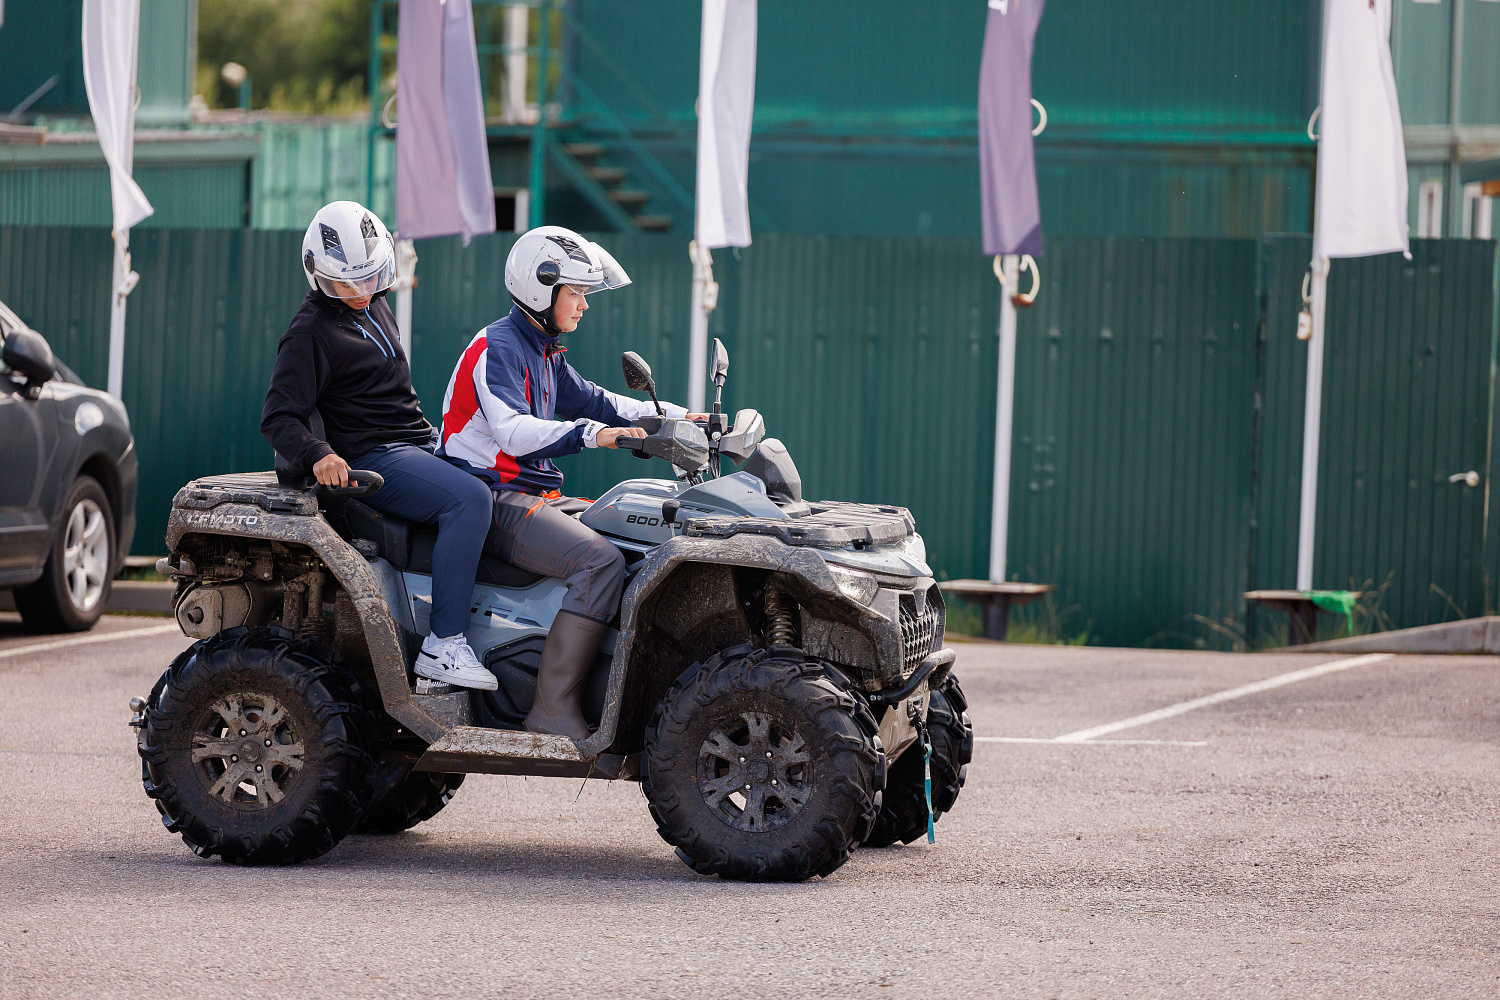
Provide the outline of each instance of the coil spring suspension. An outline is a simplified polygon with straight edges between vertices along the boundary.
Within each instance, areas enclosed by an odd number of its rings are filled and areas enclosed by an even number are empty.
[[[798,646],[797,630],[794,618],[795,604],[778,591],[768,589],[765,594],[764,611],[767,621],[767,638],[770,645]]]

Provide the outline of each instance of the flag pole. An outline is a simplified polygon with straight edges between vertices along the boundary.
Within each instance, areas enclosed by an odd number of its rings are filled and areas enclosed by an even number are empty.
[[[1002,288],[999,331],[998,385],[993,480],[989,581],[1002,583],[1006,577],[1010,480],[1014,399],[1017,310],[1014,299],[1019,283],[1019,256],[1012,254],[995,257],[994,268]]]
[[[1296,586],[1299,591],[1312,590],[1315,542],[1324,357],[1326,288],[1330,262],[1327,257],[1315,257],[1311,264],[1310,303],[1311,319],[1305,393],[1304,429]]]
[[[700,413],[705,411],[705,386],[707,363],[707,338],[708,316],[713,307],[707,302],[709,286],[712,282],[710,251],[703,250],[696,240],[690,242],[689,249],[693,270],[691,297],[688,405],[689,412]]]
[[[412,356],[412,315],[413,291],[417,284],[415,269],[418,260],[412,239],[398,239],[396,243],[396,277],[391,288],[395,291],[395,317],[402,348],[410,364]]]
[[[117,399],[122,399],[127,298],[138,282],[140,276],[131,269],[131,260],[129,250],[129,229],[113,232],[114,242],[114,254],[111,290],[111,309],[108,360],[107,392]]]

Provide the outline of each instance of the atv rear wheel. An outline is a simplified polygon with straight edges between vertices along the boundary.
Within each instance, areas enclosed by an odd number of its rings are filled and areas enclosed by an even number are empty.
[[[972,757],[973,741],[972,725],[966,712],[967,702],[955,678],[950,675],[937,689],[930,692],[926,720],[931,746],[932,805],[934,822],[951,809],[966,780],[966,768]],[[926,833],[927,815],[922,747],[918,744],[909,747],[891,767],[887,785],[873,831],[864,842],[865,846],[884,847],[896,842],[909,843]]]
[[[801,881],[813,875],[827,876],[843,864],[874,822],[876,794],[884,782],[884,761],[870,713],[817,662],[791,646],[759,650],[743,645],[715,655],[680,678],[661,700],[646,730],[642,785],[660,834],[696,872],[752,881]]]
[[[410,763],[385,762],[379,765],[374,784],[374,797],[364,815],[353,829],[355,833],[374,835],[397,834],[433,817],[449,803],[464,780],[465,775],[434,772],[414,772]]]
[[[370,723],[356,696],[354,679],[324,657],[315,643],[295,640],[286,630],[234,628],[195,644],[179,655],[151,692],[138,742],[146,793],[154,800],[168,830],[177,833],[196,854],[245,865],[300,863],[330,851],[351,829],[371,801],[375,763],[368,751]]]

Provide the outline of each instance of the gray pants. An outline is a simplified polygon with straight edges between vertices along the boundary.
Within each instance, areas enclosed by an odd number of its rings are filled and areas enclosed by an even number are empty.
[[[527,571],[564,579],[568,589],[560,610],[608,624],[617,615],[623,590],[626,563],[618,548],[572,515],[587,506],[569,497],[551,500],[513,491],[495,491],[494,522],[486,547],[491,553]]]

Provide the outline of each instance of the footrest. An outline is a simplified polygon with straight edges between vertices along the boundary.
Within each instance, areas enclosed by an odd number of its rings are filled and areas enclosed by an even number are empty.
[[[571,739],[556,735],[468,726],[460,726],[450,730],[428,748],[414,768],[419,771],[541,775],[571,777],[616,777],[618,774],[600,773],[595,768],[596,758],[585,758]]]

